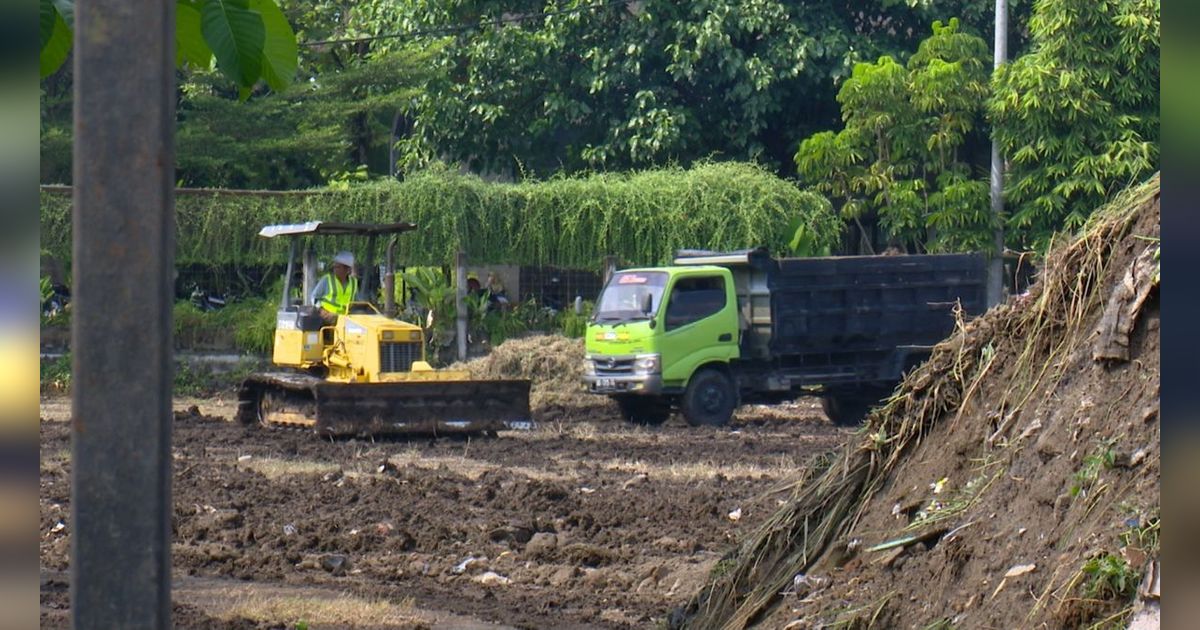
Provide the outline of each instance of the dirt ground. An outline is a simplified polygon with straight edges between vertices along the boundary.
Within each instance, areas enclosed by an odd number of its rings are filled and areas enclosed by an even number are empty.
[[[851,434],[828,423],[815,400],[802,399],[792,405],[743,408],[729,428],[690,429],[677,417],[658,428],[634,427],[594,408],[576,418],[559,406],[531,432],[504,432],[494,439],[329,442],[304,432],[239,426],[230,422],[234,401],[220,397],[178,401],[174,430],[174,622],[179,628],[347,627],[366,628],[652,628],[694,594],[732,542],[761,525],[785,497],[789,486],[813,454],[832,450]],[[41,554],[43,628],[69,626],[70,454],[69,399],[43,399],[41,431]]]

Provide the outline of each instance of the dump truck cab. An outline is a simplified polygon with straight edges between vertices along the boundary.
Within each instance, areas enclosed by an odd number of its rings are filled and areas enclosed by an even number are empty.
[[[690,376],[705,366],[721,367],[738,357],[738,310],[732,275],[728,269],[712,266],[631,269],[615,273],[596,306],[586,342],[588,350],[585,372],[589,389],[594,392],[618,393],[682,394]],[[699,338],[712,343],[696,343]]]
[[[728,268],[706,265],[629,269],[614,274],[602,293],[587,331],[584,380],[589,392],[614,396],[628,420],[653,424],[665,420],[674,406],[681,406],[692,424],[722,424],[739,402],[736,375],[729,367],[740,355],[738,330],[740,313],[733,275]]]

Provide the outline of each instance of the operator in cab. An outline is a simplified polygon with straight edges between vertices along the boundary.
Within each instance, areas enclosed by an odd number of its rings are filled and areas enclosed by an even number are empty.
[[[354,255],[348,251],[342,251],[333,257],[330,272],[323,276],[314,288],[310,297],[311,303],[319,307],[318,312],[325,323],[336,323],[338,315],[348,314],[349,304],[355,299],[358,289],[358,281],[354,273]]]

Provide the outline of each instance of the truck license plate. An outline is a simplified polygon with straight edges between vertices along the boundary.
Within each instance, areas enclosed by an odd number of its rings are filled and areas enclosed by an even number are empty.
[[[610,378],[599,378],[596,382],[598,388],[612,388],[616,385],[614,379]]]

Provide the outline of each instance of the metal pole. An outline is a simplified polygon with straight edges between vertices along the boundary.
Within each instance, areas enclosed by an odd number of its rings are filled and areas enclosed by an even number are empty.
[[[466,254],[460,251],[456,255],[455,261],[456,269],[456,331],[458,358],[461,362],[466,359],[468,347],[467,338],[468,318],[466,300],[467,285]]]
[[[303,288],[302,303],[307,304],[310,296],[315,288],[318,281],[317,275],[317,266],[318,262],[315,250],[311,238],[305,245],[303,256],[302,271],[303,275],[302,284]]]
[[[171,400],[173,373],[172,323],[174,243],[174,2],[155,0],[80,0],[75,4],[72,382],[71,618],[73,629],[164,629],[170,627]]]
[[[1002,194],[1003,190],[1003,160],[999,144],[993,131],[991,154],[990,185],[991,210],[997,223],[993,236],[994,255],[989,262],[987,289],[987,304],[989,308],[1003,301],[1004,285],[1003,257],[1005,249],[1003,226],[1001,222],[1004,209]],[[998,69],[1007,59],[1007,25],[1008,19],[1007,0],[996,0],[995,9],[994,68]]]
[[[613,274],[615,273],[617,265],[617,257],[615,256],[609,255],[604,257],[604,263],[603,284],[607,285]]]
[[[283,285],[283,294],[281,298],[279,310],[286,310],[289,305],[292,291],[292,283],[298,250],[298,239],[295,237],[289,239],[289,252]],[[306,297],[302,297],[301,304],[305,303]]]

